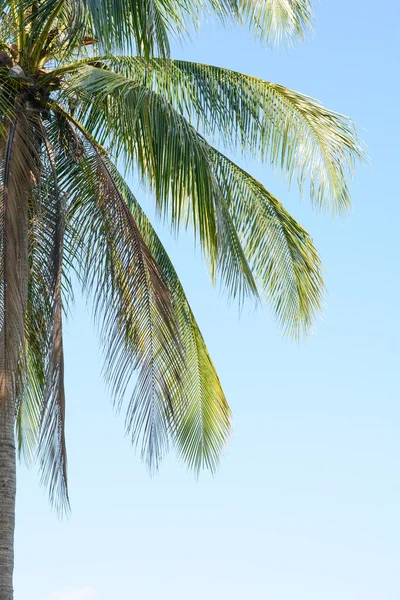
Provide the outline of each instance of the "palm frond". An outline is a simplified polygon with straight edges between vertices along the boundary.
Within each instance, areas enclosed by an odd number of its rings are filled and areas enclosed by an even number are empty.
[[[48,262],[47,257],[48,249],[48,237],[47,233],[51,228],[47,222],[46,200],[42,196],[48,196],[48,186],[45,166],[42,160],[42,166],[40,176],[40,185],[34,189],[28,206],[29,210],[28,239],[28,257],[29,267],[27,309],[25,320],[26,354],[26,369],[22,392],[17,407],[16,432],[19,455],[29,464],[35,461],[37,456],[41,417],[45,393],[47,356],[49,348],[49,328],[51,328],[52,300],[52,291],[49,284]]]
[[[114,73],[88,66],[74,81],[69,89],[75,92],[83,92],[77,112],[77,117],[101,144],[109,142],[111,151],[117,156],[125,152],[124,158],[128,168],[138,164],[142,174],[146,176],[155,193],[158,209],[163,216],[170,210],[172,222],[177,225],[191,222],[206,254],[212,257],[217,254],[216,224],[212,193],[213,183],[209,167],[206,144],[199,139],[197,133],[167,102],[147,88]],[[120,118],[118,124],[115,120],[118,114]]]
[[[159,2],[155,0],[145,0],[141,2],[134,2],[130,0],[84,0],[93,24],[93,34],[103,48],[109,49],[117,47],[123,48],[127,46],[135,48],[136,52],[147,59],[158,52],[161,56],[168,56],[170,51],[168,34],[173,26],[183,28],[181,7],[176,2]]]
[[[130,387],[133,371],[139,374],[128,405],[126,424],[134,442],[140,445],[142,454],[151,469],[155,469],[167,448],[170,432],[175,426],[175,405],[180,393],[180,376],[184,363],[168,290],[127,206],[112,176],[102,152],[90,143],[90,138],[83,135],[84,151],[73,172],[68,173],[72,196],[70,212],[73,216],[71,226],[79,233],[80,267],[85,289],[93,297],[96,320],[99,324],[104,349],[105,374],[117,406],[121,406],[125,393]]]
[[[169,103],[148,89],[134,84],[123,77],[100,69],[88,67],[94,78],[77,79],[72,87],[73,91],[84,89],[86,94],[77,110],[77,118],[82,118],[86,127],[102,143],[110,141],[113,152],[117,155],[124,151],[128,165],[138,164],[140,172],[155,193],[158,211],[165,218],[169,217],[173,230],[178,231],[179,227],[191,225],[210,266],[212,277],[219,273],[231,294],[241,301],[248,295],[257,295],[256,285],[223,202],[223,192],[219,189],[214,175],[207,142],[197,132]]]
[[[196,217],[204,203],[203,195],[199,193],[199,187],[189,187],[198,172],[205,174],[208,185],[209,203],[199,236],[201,241],[211,221],[215,230],[215,254],[205,253],[211,264],[212,273],[219,273],[232,295],[238,292],[240,300],[248,293],[257,295],[257,283],[262,293],[271,301],[279,322],[289,332],[296,336],[310,328],[314,316],[320,305],[323,286],[319,259],[310,238],[265,188],[215,150],[167,101],[153,92],[145,94],[149,104],[135,102],[143,88],[138,84],[128,83],[124,76],[88,66],[90,75],[74,84],[73,89],[83,88],[91,97],[81,107],[80,114],[85,115],[90,130],[101,139],[110,139],[116,153],[123,151],[138,160],[143,175],[156,182],[155,189],[161,212],[169,216],[174,227],[183,221],[181,211],[182,199],[192,211],[191,204],[199,207]],[[258,212],[256,222],[252,229],[248,224]],[[142,159],[146,151],[150,158]]]
[[[13,120],[5,125],[7,138],[0,145],[1,154],[0,159],[0,339],[1,395],[10,402],[12,411],[22,390],[24,366],[25,334],[25,315],[27,306],[28,282],[27,232],[28,226],[28,202],[32,187],[32,183],[38,173],[37,134],[35,115],[30,115],[29,111],[23,111],[21,106],[16,105]]]
[[[45,378],[43,401],[41,407],[41,417],[38,450],[43,483],[49,488],[50,500],[56,505],[60,512],[69,508],[67,477],[67,462],[65,436],[65,409],[64,364],[62,321],[62,284],[63,262],[65,230],[65,198],[58,184],[57,166],[53,147],[43,126],[44,134],[44,139],[50,170],[48,197],[45,207],[46,215],[44,216],[46,224],[43,247],[47,242],[47,250],[41,254],[47,257],[47,275],[50,300],[50,314],[47,319],[48,339]]]
[[[25,11],[25,18],[23,24],[27,34],[26,50],[30,55],[30,62],[40,65],[52,59],[65,60],[78,49],[82,47],[85,36],[89,29],[88,12],[84,2],[80,0],[43,0],[42,2],[28,7]]]
[[[274,45],[291,45],[294,39],[303,39],[306,32],[312,28],[313,16],[311,2],[310,0],[266,0],[262,2],[259,0],[239,0],[240,16],[243,21],[248,24],[250,30],[257,38],[266,43],[271,43]]]
[[[133,215],[143,237],[153,256],[170,291],[173,309],[178,327],[185,360],[185,367],[182,372],[181,390],[183,401],[176,413],[177,426],[174,435],[174,441],[180,455],[186,464],[197,472],[202,468],[215,470],[230,432],[231,422],[231,413],[214,366],[178,276],[158,236],[135,197],[116,169],[110,164],[113,177],[116,181]]]
[[[102,57],[102,64],[138,85],[146,86],[164,98],[192,124],[203,131],[205,135],[220,141],[234,151],[240,149],[245,154],[249,153],[286,173],[289,183],[296,177],[301,190],[308,182],[311,199],[315,207],[329,210],[333,213],[344,213],[352,206],[347,182],[352,176],[355,161],[364,159],[364,151],[353,124],[349,118],[326,108],[316,100],[283,86],[218,67],[188,62],[156,59],[146,63],[139,57]],[[96,79],[92,72],[87,71],[82,77]]]
[[[175,363],[166,368],[166,359],[161,356],[162,348],[154,352],[139,378],[134,395],[127,407],[126,425],[134,443],[139,443],[151,467],[155,467],[168,446],[169,440],[176,444],[183,459],[189,466],[197,471],[202,467],[215,468],[230,429],[230,412],[217,375],[177,275],[157,235],[127,185],[104,153],[85,146],[85,156],[80,155],[77,170],[83,169],[84,186],[71,205],[75,230],[80,232],[79,245],[83,252],[83,268],[87,285],[97,292],[95,302],[98,310],[103,306],[107,321],[103,328],[103,338],[108,349],[106,355],[108,377],[119,405],[121,403],[133,368],[137,366],[136,346],[140,345],[141,336],[135,330],[130,311],[136,307],[125,304],[131,295],[126,287],[129,281],[120,277],[118,269],[121,259],[111,249],[124,229],[111,206],[110,224],[105,225],[103,216],[97,226],[90,204],[100,202],[105,192],[99,184],[99,173],[107,173],[112,189],[106,188],[107,206],[116,201],[125,215],[124,206],[129,208],[139,232],[154,261],[170,297],[170,304],[179,342],[179,353],[177,357],[174,340],[167,348]],[[120,303],[117,308],[119,318],[131,319],[125,323],[127,340],[121,340],[119,332],[115,330],[115,315],[106,291],[103,296],[104,282],[107,282],[99,256],[110,256],[112,281],[115,288],[124,288],[126,297],[122,311]],[[113,229],[107,234],[105,245],[97,246],[95,238],[112,223]],[[152,398],[147,390],[149,377],[155,377],[159,389],[152,390]],[[153,325],[153,344],[160,348],[160,340],[156,321]],[[133,261],[132,251],[126,248],[123,254],[127,255],[124,272],[129,274],[128,263]],[[68,140],[72,138],[72,149],[77,145],[71,132],[66,136],[67,149],[71,147]],[[86,254],[88,244],[95,250]],[[114,329],[111,333],[107,330],[111,325]],[[153,375],[149,374],[149,365],[153,370]],[[82,245],[88,234],[87,244]],[[71,169],[67,177],[71,181]],[[109,341],[111,336],[115,343]]]
[[[296,222],[277,199],[258,181],[219,152],[213,149],[211,151],[220,188],[224,190],[226,202],[245,254],[259,287],[273,308],[276,317],[283,330],[296,339],[307,334],[314,322],[316,313],[320,311],[324,288],[324,284],[321,276],[322,266],[319,256],[308,233]]]
[[[35,362],[36,357],[28,343],[26,347],[26,370],[24,374],[21,394],[16,409],[15,430],[16,434],[17,448],[19,458],[24,460],[25,464],[30,467],[36,461],[38,444],[38,435],[40,427],[40,411],[43,398],[44,380],[40,376],[40,370]]]
[[[145,377],[139,378],[134,395],[127,407],[127,427],[135,444],[139,441],[151,467],[155,467],[171,440],[176,444],[182,457],[189,466],[197,470],[205,466],[214,469],[230,429],[230,412],[218,378],[195,320],[175,271],[160,241],[130,190],[106,155],[96,151],[78,164],[83,171],[87,193],[87,199],[80,193],[76,198],[76,228],[86,238],[86,227],[91,228],[90,246],[95,248],[93,256],[90,252],[85,259],[84,270],[89,265],[95,265],[95,271],[86,274],[87,283],[97,290],[97,280],[92,279],[99,276],[104,290],[104,272],[98,256],[107,256],[106,246],[100,253],[93,231],[100,232],[102,227],[93,220],[92,206],[89,211],[90,217],[85,226],[86,216],[82,214],[82,209],[99,195],[98,161],[101,160],[101,171],[105,169],[113,183],[112,195],[108,197],[108,205],[118,189],[118,203],[129,208],[141,236],[153,257],[171,299],[170,305],[179,341],[179,354],[177,358],[174,347],[167,349],[172,355],[174,364],[167,369],[160,361],[165,360],[158,350],[151,358],[155,375],[160,389],[153,390],[151,398],[146,390],[150,376],[146,364]],[[120,350],[121,340],[114,330],[112,334],[117,340],[117,348],[113,342],[107,354],[112,359],[109,368],[110,381],[120,404],[133,368],[138,365],[132,349],[139,344],[141,336],[136,333],[131,320],[127,334],[132,341],[127,350]],[[117,267],[120,259],[115,256],[109,260],[114,265],[112,277],[115,287],[121,287]],[[112,211],[112,222],[118,232],[124,230]],[[160,345],[160,336],[154,329],[153,344]],[[125,305],[119,314],[129,317],[130,308]],[[95,300],[98,310],[105,299],[99,297]],[[103,336],[110,345],[110,333],[103,330]],[[110,314],[106,326],[113,325],[114,316]],[[115,233],[111,232],[110,245],[114,244]],[[106,301],[110,313],[110,301]],[[122,351],[122,363],[118,363]]]
[[[51,502],[61,514],[69,510],[66,467],[65,426],[64,418],[65,406],[62,328],[62,295],[69,292],[69,285],[63,282],[62,271],[64,248],[65,195],[58,185],[54,156],[44,124],[40,123],[37,133],[40,138],[40,176],[36,178],[28,204],[29,210],[29,224],[27,236],[29,264],[27,306],[25,321],[26,355],[22,389],[18,398],[17,407],[16,432],[19,452],[28,462],[38,459],[43,484],[48,488]],[[59,146],[54,151],[60,152]]]

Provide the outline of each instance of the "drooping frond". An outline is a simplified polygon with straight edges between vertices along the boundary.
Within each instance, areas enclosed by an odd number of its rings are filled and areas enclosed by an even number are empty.
[[[192,124],[234,150],[240,149],[246,154],[251,154],[285,173],[289,182],[296,178],[301,190],[308,181],[311,199],[316,207],[329,210],[333,213],[344,213],[351,205],[347,181],[352,175],[355,159],[363,159],[364,153],[353,124],[349,118],[325,108],[318,101],[283,86],[218,67],[182,61],[160,60],[144,61],[137,57],[113,57],[109,59],[102,57],[103,67],[117,72],[136,84],[148,87],[164,98]],[[85,79],[97,79],[92,71],[86,71]]]
[[[65,436],[65,404],[63,332],[62,328],[63,308],[62,300],[63,282],[62,283],[65,227],[66,200],[59,186],[54,149],[45,131],[45,147],[50,168],[48,184],[49,185],[47,202],[43,209],[47,213],[45,217],[46,229],[43,233],[47,244],[47,250],[42,255],[47,257],[47,264],[48,284],[50,292],[51,310],[48,320],[48,351],[45,376],[44,395],[41,410],[41,417],[39,441],[39,457],[43,482],[49,489],[50,499],[61,511],[69,507],[67,480],[67,462]]]
[[[35,357],[31,350],[29,344],[26,345],[26,370],[24,375],[21,395],[17,405],[15,426],[18,456],[23,459],[27,466],[31,466],[35,461],[37,457],[38,441],[38,437],[40,426],[40,410],[43,399],[44,380],[40,378],[38,366],[34,363]]]
[[[114,393],[121,403],[134,368],[140,368],[138,379],[128,408],[127,427],[135,441],[142,437],[142,454],[146,456],[151,469],[157,465],[168,443],[168,431],[173,421],[174,406],[173,399],[179,388],[178,338],[174,333],[167,290],[132,218],[128,213],[119,192],[101,158],[97,155],[94,162],[89,163],[90,169],[94,168],[99,180],[97,206],[89,210],[91,229],[98,220],[99,234],[92,234],[89,240],[93,247],[87,260],[88,272],[88,284],[93,290],[97,303],[97,309],[104,309],[103,337],[106,347],[105,359],[107,375]],[[104,251],[104,270],[99,268],[98,261]]]
[[[257,287],[271,302],[279,321],[285,330],[295,335],[310,328],[315,312],[319,309],[323,286],[320,273],[321,269],[320,261],[309,236],[289,215],[267,190],[214,149],[167,101],[154,92],[146,93],[147,103],[135,102],[142,92],[142,87],[128,82],[123,75],[87,66],[91,75],[84,77],[85,89],[92,96],[82,106],[79,113],[86,116],[86,124],[97,137],[111,140],[117,153],[122,150],[139,162],[143,176],[148,178],[154,185],[162,214],[168,214],[174,227],[187,220],[186,213],[182,217],[182,207],[189,212],[200,206],[191,222],[196,226],[196,217],[204,203],[198,187],[190,187],[186,183],[197,182],[198,172],[204,173],[209,187],[207,214],[203,220],[199,235],[201,242],[212,222],[216,249],[215,254],[205,253],[210,260],[212,271],[220,274],[228,289],[233,295],[239,291],[239,298],[244,296],[243,290],[257,295]],[[253,229],[247,225],[255,214],[257,218]],[[82,80],[78,79],[73,89],[83,86]],[[104,109],[105,97],[109,101]]]
[[[322,265],[318,254],[308,233],[293,219],[280,202],[255,179],[216,150],[212,150],[216,173],[221,189],[224,189],[227,205],[239,237],[242,241],[244,252],[260,288],[273,308],[278,321],[285,332],[296,338],[307,334],[313,324],[316,314],[321,308],[324,285],[321,275]]]
[[[206,146],[193,128],[172,106],[150,90],[118,74],[88,66],[75,78],[70,88],[74,92],[82,92],[76,116],[102,145],[108,142],[113,153],[118,156],[122,154],[128,167],[138,166],[154,190],[159,211],[164,216],[170,210],[172,222],[176,225],[191,222],[205,252],[211,257],[217,255],[216,224],[213,202],[213,186]]]
[[[181,456],[186,464],[197,472],[205,467],[215,470],[230,432],[231,413],[214,366],[177,274],[160,240],[137,200],[115,168],[110,165],[114,178],[117,182],[132,213],[143,237],[158,265],[170,291],[173,309],[178,327],[185,360],[185,367],[182,372],[181,391],[183,401],[177,415],[177,427],[174,433],[174,441]]]
[[[176,325],[183,360],[179,370],[179,382],[177,386],[172,377],[169,382],[169,400],[174,412],[168,411],[165,417],[169,421],[163,445],[166,449],[167,438],[171,438],[177,444],[185,461],[196,470],[203,466],[215,468],[222,447],[229,432],[230,412],[219,381],[198,328],[186,299],[181,285],[164,249],[147,219],[115,168],[105,156],[97,155],[96,161],[101,159],[103,167],[108,171],[121,195],[120,201],[127,202],[142,236],[154,259],[171,297],[171,307]],[[143,424],[143,411],[157,410],[155,418],[160,411],[156,406],[162,402],[162,398],[151,398],[142,390],[140,399],[141,409],[131,400],[127,410],[127,425],[135,442],[140,437]],[[98,185],[97,174],[93,164],[84,173],[86,185],[93,186],[91,195]],[[77,229],[82,230],[82,196],[80,193],[76,201]],[[115,373],[115,361],[110,366],[110,375],[113,371],[119,386],[124,385],[125,375],[121,376],[121,371]],[[142,448],[148,448],[152,437],[142,438]],[[99,262],[88,256],[87,261],[99,267]],[[160,423],[157,423],[159,416],[156,422],[159,437]],[[90,227],[93,232],[93,222],[91,216]],[[94,246],[94,240],[90,238],[90,244]],[[155,364],[156,373],[159,366]],[[132,347],[129,351],[132,357]],[[156,400],[156,405],[151,408]]]
[[[71,224],[81,235],[79,242],[83,256],[82,268],[88,285],[92,286],[97,309],[103,312],[107,320],[103,328],[103,338],[107,345],[106,357],[109,380],[120,404],[133,369],[138,362],[136,345],[141,345],[141,335],[135,328],[131,310],[135,310],[134,299],[128,290],[130,263],[135,260],[135,248],[126,248],[122,240],[120,253],[113,246],[121,237],[123,229],[117,207],[124,215],[128,205],[134,220],[128,222],[135,225],[157,266],[163,283],[167,288],[171,299],[170,308],[179,345],[178,355],[175,347],[177,339],[166,340],[166,348],[171,355],[167,369],[168,358],[162,356],[157,321],[153,323],[155,351],[148,356],[149,363],[142,367],[143,381],[140,374],[134,395],[127,407],[127,426],[134,442],[139,442],[151,466],[155,468],[170,439],[176,444],[185,462],[196,470],[204,466],[214,469],[230,428],[230,412],[217,375],[176,273],[164,249],[138,203],[113,165],[101,151],[85,144],[85,151],[80,156],[74,172],[68,171],[68,181],[75,181],[81,175],[84,180],[84,189],[78,185],[71,207],[74,217]],[[123,311],[120,304],[115,307],[121,320],[125,317],[124,332],[129,339],[122,340],[115,328],[113,305],[103,288],[108,279],[107,272],[111,275],[114,288],[123,289],[125,295]],[[77,147],[73,127],[64,122],[65,131],[63,136],[65,147],[73,150]],[[91,204],[103,203],[106,195],[111,217],[100,216],[99,223],[93,218],[99,208]],[[157,389],[148,390],[148,380],[154,376]],[[101,257],[109,255],[109,265],[103,270]],[[104,190],[99,181],[105,174],[108,184]],[[121,259],[125,265],[123,274],[118,272]],[[102,242],[95,241],[100,235],[105,237]],[[149,375],[149,365],[154,373]],[[104,231],[112,228],[104,235]]]
[[[10,403],[13,411],[18,398],[22,393],[23,375],[25,367],[25,315],[27,306],[28,278],[27,236],[28,224],[28,203],[33,183],[38,174],[37,131],[35,115],[25,110],[16,100],[13,120],[5,123],[6,139],[0,142],[0,367],[1,371],[0,382],[1,396]],[[0,408],[4,409],[5,402],[0,401]]]
[[[175,425],[175,406],[180,396],[180,376],[184,363],[168,290],[131,214],[111,174],[102,152],[87,137],[82,140],[84,150],[73,172],[68,172],[71,200],[72,227],[79,232],[80,268],[85,288],[93,299],[95,315],[100,327],[104,350],[105,374],[118,407],[123,403],[124,394],[130,387],[133,371],[139,372],[128,407],[126,423],[133,440],[141,446],[142,454],[152,470],[156,467],[168,445],[169,436]]]
[[[256,286],[223,200],[223,192],[218,187],[213,171],[208,144],[182,116],[158,95],[146,88],[134,85],[123,77],[100,69],[93,69],[94,79],[89,83],[85,78],[85,91],[92,94],[84,98],[77,112],[78,117],[84,119],[85,125],[101,143],[109,140],[115,155],[124,152],[128,164],[138,164],[141,174],[150,185],[155,194],[158,209],[161,215],[169,219],[174,230],[191,224],[209,263],[213,280],[218,272],[231,293],[241,300],[248,295],[257,295]],[[73,90],[80,90],[80,80],[76,81]],[[100,94],[93,94],[96,88],[100,90]]]
[[[62,271],[64,248],[65,195],[59,187],[53,154],[45,127],[40,123],[39,135],[41,140],[40,176],[35,182],[29,202],[29,221],[27,237],[28,253],[28,290],[25,323],[26,351],[26,365],[21,396],[18,398],[16,428],[19,452],[29,461],[38,458],[43,484],[48,488],[51,502],[62,513],[69,508],[66,467],[65,428],[65,407],[62,320],[63,293],[69,292],[69,286],[63,282]],[[55,147],[54,153],[61,150]]]
[[[28,262],[29,266],[27,308],[25,320],[26,354],[26,369],[23,386],[23,392],[17,407],[16,432],[19,455],[24,457],[25,461],[29,464],[37,459],[38,442],[42,410],[44,401],[46,382],[46,368],[49,345],[49,330],[51,326],[51,299],[52,293],[49,283],[48,262],[46,258],[48,251],[48,230],[46,202],[43,196],[47,196],[48,187],[45,169],[43,163],[40,175],[40,186],[33,190],[31,201],[28,206],[29,210],[28,231]]]

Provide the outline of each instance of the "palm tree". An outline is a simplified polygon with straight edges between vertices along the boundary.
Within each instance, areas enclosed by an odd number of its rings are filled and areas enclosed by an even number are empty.
[[[304,95],[278,85],[221,68],[170,59],[169,34],[184,35],[203,9],[199,0],[36,0],[0,0],[0,364],[0,600],[12,600],[16,450],[28,460],[37,458],[51,500],[60,511],[68,510],[67,465],[64,431],[65,396],[62,322],[72,295],[72,273],[92,300],[104,350],[105,372],[116,406],[121,406],[126,396],[126,428],[151,470],[155,469],[170,444],[192,469],[215,468],[230,429],[230,411],[214,367],[174,267],[143,210],[117,169],[116,161],[135,171],[153,192],[157,210],[175,231],[190,225],[208,263],[213,281],[219,279],[240,304],[248,296],[268,299],[285,331],[297,337],[308,331],[320,306],[323,289],[320,260],[309,235],[266,188],[206,140],[214,139],[226,148],[257,156],[309,188],[314,206],[342,213],[351,206],[346,180],[355,160],[363,155],[351,121]],[[219,18],[247,24],[263,41],[284,42],[303,35],[312,22],[309,0],[212,0],[210,6]]]

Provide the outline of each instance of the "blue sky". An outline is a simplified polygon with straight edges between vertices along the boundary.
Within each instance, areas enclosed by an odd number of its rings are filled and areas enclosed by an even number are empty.
[[[397,600],[400,596],[400,539],[399,350],[399,169],[398,73],[399,51],[397,2],[388,0],[383,11],[375,2],[321,0],[315,7],[317,31],[289,53],[268,51],[252,41],[246,31],[224,30],[208,22],[193,43],[175,49],[174,56],[224,66],[282,84],[318,98],[329,107],[353,117],[368,148],[372,166],[358,168],[353,185],[354,214],[340,221],[312,213],[307,198],[301,200],[295,186],[290,190],[269,170],[250,160],[242,163],[280,198],[313,237],[326,267],[326,307],[308,341],[298,345],[283,338],[269,311],[246,307],[239,320],[237,308],[210,285],[204,265],[189,236],[183,234],[177,243],[160,230],[174,260],[217,367],[234,414],[234,431],[216,477],[203,474],[197,482],[172,456],[166,459],[157,477],[151,478],[123,435],[123,419],[114,416],[102,380],[100,354],[88,312],[78,295],[74,315],[67,325],[66,352],[70,489],[73,511],[69,520],[61,522],[51,510],[34,470],[20,469],[17,510],[15,600],[104,600],[129,598],[179,600],[322,600]]]

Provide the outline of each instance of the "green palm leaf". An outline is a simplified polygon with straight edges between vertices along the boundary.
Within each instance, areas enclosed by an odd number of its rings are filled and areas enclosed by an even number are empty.
[[[308,233],[294,220],[279,201],[256,180],[215,149],[212,153],[220,186],[224,190],[232,220],[243,245],[243,250],[259,287],[272,305],[278,322],[288,334],[296,338],[309,331],[314,321],[316,312],[320,311],[324,286],[321,275],[322,267],[319,256]]]
[[[200,468],[207,467],[214,471],[216,467],[230,431],[231,414],[216,371],[177,274],[160,240],[137,200],[115,168],[110,165],[114,177],[137,223],[143,237],[158,265],[171,294],[172,304],[183,349],[186,368],[182,371],[182,391],[183,403],[178,415],[178,421],[174,439],[179,452],[186,464],[197,472]]]
[[[168,445],[169,436],[175,425],[175,413],[180,394],[180,371],[184,368],[179,339],[170,302],[168,290],[132,216],[129,212],[102,153],[90,144],[86,138],[83,153],[73,172],[68,175],[69,182],[73,182],[71,211],[73,215],[71,226],[80,233],[78,241],[81,251],[80,268],[85,288],[94,300],[95,313],[101,329],[101,337],[105,350],[105,373],[118,407],[122,402],[134,370],[138,370],[138,376],[127,411],[127,427],[136,443],[141,444],[142,452],[151,469],[156,467]]]
[[[265,42],[271,42],[277,45],[285,44],[290,45],[294,39],[298,38],[302,39],[307,30],[311,30],[313,17],[310,0],[271,0],[263,2],[259,2],[256,0],[239,0],[241,18],[249,24],[250,30],[254,32],[255,36]]]
[[[146,86],[164,98],[192,124],[204,131],[205,135],[218,140],[233,150],[240,149],[285,172],[289,182],[295,177],[301,189],[308,183],[312,201],[317,208],[325,208],[334,213],[343,213],[351,207],[347,180],[352,174],[355,160],[364,158],[363,149],[350,119],[326,108],[314,99],[280,85],[217,67],[182,61],[153,60],[148,63],[137,57],[101,57],[102,64],[136,85]],[[88,90],[95,89],[95,80],[109,83],[113,75],[97,75],[83,64],[80,68],[79,80],[88,84]],[[113,80],[116,86],[123,85],[122,81]]]
[[[257,294],[257,285],[272,303],[279,321],[291,333],[296,335],[310,327],[315,313],[320,307],[323,285],[320,273],[320,261],[309,237],[265,188],[216,151],[164,98],[119,74],[89,66],[73,80],[72,89],[88,95],[83,101],[79,113],[86,118],[86,125],[95,136],[105,141],[109,140],[116,153],[124,152],[128,160],[137,159],[141,172],[154,186],[161,214],[169,216],[174,227],[190,219],[206,250],[212,273],[220,273],[229,291],[241,299],[248,293]],[[209,204],[204,206],[203,196],[207,191]],[[215,244],[210,248],[209,239]],[[140,102],[142,95],[147,101]]]

